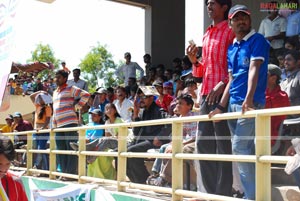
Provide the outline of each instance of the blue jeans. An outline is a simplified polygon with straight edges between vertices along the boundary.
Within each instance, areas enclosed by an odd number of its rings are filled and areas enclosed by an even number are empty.
[[[36,148],[39,150],[45,150],[47,147],[47,142],[49,138],[49,133],[43,133],[41,134],[35,134]],[[48,154],[44,154],[38,153],[35,160],[34,165],[38,167],[42,161],[42,169],[45,170],[49,170],[49,163]]]
[[[164,159],[160,158],[156,158],[156,160],[155,160],[152,168],[152,172],[155,172],[160,173],[162,161]],[[167,146],[171,144],[168,143],[166,144],[164,144],[160,147],[159,152],[160,153],[164,153],[166,148],[167,148]]]
[[[300,168],[299,168],[295,170],[292,174],[294,177],[296,183],[299,188],[300,188]]]
[[[240,118],[238,119],[228,120],[228,124],[232,137],[232,148],[233,154],[238,155],[255,155],[255,146],[254,142],[255,134],[255,118]],[[255,200],[255,164],[253,163],[238,162],[237,164],[242,184],[245,191],[245,198],[248,199]],[[242,112],[242,104],[230,104],[228,108],[229,112]],[[263,106],[255,104],[255,109],[259,109],[263,108]]]

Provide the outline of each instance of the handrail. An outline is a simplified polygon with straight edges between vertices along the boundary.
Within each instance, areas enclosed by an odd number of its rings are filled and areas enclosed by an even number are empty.
[[[290,156],[271,156],[270,141],[270,116],[300,114],[300,106],[289,107],[248,111],[243,114],[237,112],[231,113],[217,114],[209,120],[208,115],[204,115],[176,118],[171,118],[155,120],[95,126],[89,126],[66,128],[26,131],[15,133],[5,133],[9,136],[27,134],[28,138],[27,150],[17,150],[17,152],[27,152],[27,168],[15,168],[21,170],[26,169],[29,176],[34,172],[48,174],[50,179],[55,179],[56,176],[62,176],[80,180],[79,183],[83,183],[87,181],[91,181],[117,185],[118,191],[126,191],[126,187],[143,189],[172,194],[172,200],[182,200],[184,196],[213,200],[228,200],[237,201],[241,199],[204,193],[183,190],[183,181],[182,174],[177,174],[183,171],[183,160],[203,160],[226,161],[252,162],[256,164],[256,200],[261,201],[266,201],[271,200],[271,172],[270,163],[286,164]],[[186,122],[211,121],[234,119],[241,118],[256,118],[256,151],[255,155],[240,155],[188,154],[182,153],[182,124]],[[172,178],[172,188],[166,188],[126,182],[126,161],[127,157],[158,158],[172,159],[172,173],[177,176]],[[153,125],[164,125],[166,124],[172,124],[172,146],[173,150],[171,154],[153,153],[137,153],[127,152],[127,136],[128,128]],[[104,129],[107,128],[119,128],[118,145],[118,152],[93,152],[85,150],[85,130],[90,129]],[[117,180],[111,180],[87,177],[85,168],[86,164],[86,155],[101,156],[112,156],[118,158]],[[79,131],[79,151],[61,150],[55,150],[55,132],[68,131],[73,131],[75,130]],[[63,154],[78,155],[78,169],[79,167],[78,175],[69,174],[57,172],[56,167],[56,154]],[[32,149],[32,142],[31,137],[32,133],[50,133],[50,146],[49,150],[38,150]],[[49,154],[50,158],[50,166],[49,171],[44,170],[32,169],[32,153],[40,153]]]

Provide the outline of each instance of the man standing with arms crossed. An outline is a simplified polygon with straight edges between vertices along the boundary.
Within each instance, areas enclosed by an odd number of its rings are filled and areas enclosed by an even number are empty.
[[[233,43],[228,50],[228,63],[229,81],[219,104],[214,111],[209,114],[210,117],[218,113],[226,112],[228,102],[229,100],[228,111],[231,112],[244,112],[255,109],[260,109],[264,108],[265,102],[265,94],[267,82],[268,62],[270,45],[263,35],[256,33],[251,27],[251,21],[250,12],[246,6],[242,5],[236,5],[230,9],[228,17],[230,26],[236,35]],[[255,134],[255,118],[240,118],[227,121],[232,135],[232,149],[234,154],[239,155],[255,155],[255,146],[254,142]],[[241,181],[245,191],[245,199],[255,200],[255,164],[251,163],[237,162]]]
[[[207,29],[203,37],[202,63],[198,63],[196,56],[197,56],[198,49],[195,44],[191,44],[186,51],[189,58],[193,64],[193,68],[201,68],[203,65],[203,79],[201,93],[200,114],[202,115],[209,114],[217,105],[228,81],[227,64],[227,50],[229,46],[233,41],[234,35],[227,22],[228,12],[232,4],[231,0],[206,0],[207,11],[209,16],[212,20],[212,24]],[[198,126],[197,142],[197,147],[198,153],[205,154],[231,154],[231,147],[230,132],[226,121],[214,122],[207,121],[209,122],[200,122]],[[200,168],[203,184],[207,192],[207,193],[231,196],[232,194],[232,162],[200,161]]]

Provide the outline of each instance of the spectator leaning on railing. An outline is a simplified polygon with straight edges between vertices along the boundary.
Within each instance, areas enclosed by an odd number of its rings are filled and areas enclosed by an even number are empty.
[[[251,21],[250,12],[246,6],[242,5],[236,5],[230,9],[228,16],[230,26],[236,35],[236,37],[233,43],[228,50],[228,65],[229,81],[225,89],[220,102],[216,107],[216,109],[209,114],[210,118],[214,114],[228,111],[226,107],[229,101],[228,112],[245,112],[251,110],[264,108],[265,104],[265,94],[267,82],[267,78],[269,51],[270,45],[268,41],[260,34],[251,29]],[[239,155],[255,155],[255,146],[254,142],[255,134],[255,118],[240,118],[227,121],[232,135],[232,149],[234,154]],[[255,199],[255,164],[249,163],[237,162],[240,176],[245,192],[245,199]]]
[[[198,52],[198,48],[195,44],[191,44],[187,49],[187,54],[190,60],[193,64],[194,72],[194,76],[200,78],[203,73],[203,78],[201,92],[200,114],[203,115],[209,114],[217,105],[228,81],[227,64],[227,51],[229,46],[232,42],[234,37],[233,31],[228,26],[228,12],[231,6],[232,2],[231,0],[205,0],[206,8],[207,6],[208,15],[211,19],[212,23],[207,29],[203,37],[202,60],[199,62],[197,58]],[[214,122],[206,121],[208,122],[199,122],[197,138],[196,140],[198,153],[203,154],[231,154],[231,149],[230,132],[226,121]],[[231,196],[232,194],[232,162],[214,161],[206,161],[200,160],[200,169],[203,182],[205,188],[208,193]],[[200,70],[203,66],[203,72]]]

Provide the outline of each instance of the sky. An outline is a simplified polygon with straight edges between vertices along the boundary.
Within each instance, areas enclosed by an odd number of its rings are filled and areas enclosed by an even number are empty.
[[[50,4],[45,3],[35,0],[20,0],[17,12],[16,21],[16,32],[15,45],[12,59],[16,62],[24,63],[31,57],[31,53],[36,47],[37,43],[48,44],[52,47],[56,58],[66,61],[67,65],[70,69],[76,68],[80,62],[93,46],[97,45],[97,41],[102,45],[106,45],[107,49],[113,56],[115,63],[119,63],[123,58],[125,52],[130,51],[132,56],[132,61],[137,61],[143,68],[144,64],[142,58],[145,53],[144,38],[145,22],[145,11],[141,8],[104,0],[57,0]],[[197,44],[201,43],[201,13],[199,8],[203,3],[198,0],[188,0],[186,3],[187,14],[186,19],[186,41],[193,39]]]
[[[108,51],[112,53],[113,57],[116,63],[123,58],[124,53],[128,51],[132,53],[132,60],[140,58],[144,55],[144,10],[140,8],[125,5],[104,0],[57,0],[50,4],[44,3],[34,0],[21,0],[19,4],[16,19],[16,27],[15,50],[12,58],[17,62],[25,63],[27,59],[31,57],[31,51],[33,51],[38,43],[49,44],[53,49],[56,58],[66,61],[68,67],[73,68],[77,67],[80,62],[93,46],[96,46],[98,41],[102,45],[106,45]],[[132,36],[133,28],[136,35]]]

